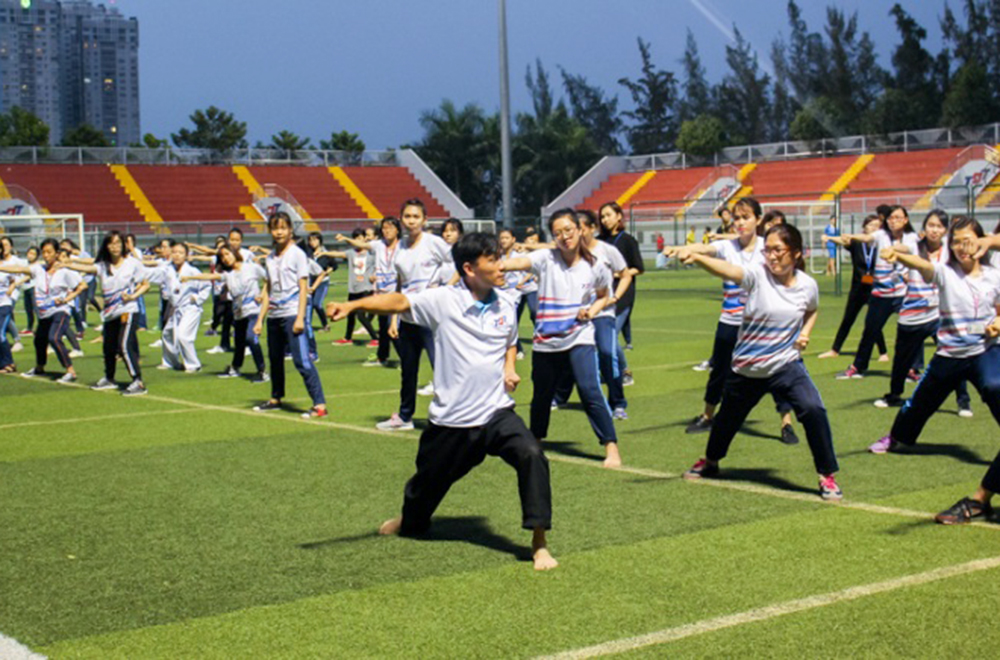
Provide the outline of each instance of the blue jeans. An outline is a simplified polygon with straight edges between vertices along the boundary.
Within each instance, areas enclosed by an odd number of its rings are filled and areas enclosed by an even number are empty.
[[[10,344],[7,339],[7,329],[12,320],[13,314],[13,305],[0,306],[0,368],[3,368],[13,363],[13,358]]]
[[[319,317],[322,327],[327,327],[328,323],[324,308],[325,298],[328,292],[330,280],[326,279],[319,285],[310,297],[308,311],[308,319],[310,327],[314,311]]]
[[[572,373],[591,426],[602,445],[617,441],[610,408],[600,388],[597,350],[594,345],[578,345],[568,350],[556,352],[546,352],[532,351],[532,380],[534,387],[530,413],[530,429],[538,439],[544,439],[547,435],[551,413],[551,405],[560,378],[567,372]]]
[[[617,339],[618,333],[624,333],[630,318],[631,307],[624,309],[615,316],[615,341],[617,356],[617,361],[622,371],[628,370],[628,366],[622,346],[617,343]],[[629,325],[628,333],[624,335],[626,344],[631,343],[631,330]]]
[[[238,371],[242,368],[245,357],[245,351],[249,347],[252,356],[258,373],[263,373],[265,369],[263,354],[258,336],[252,331],[258,317],[257,313],[252,315],[239,319],[234,319],[234,350],[232,362],[232,367]]]
[[[271,366],[272,399],[281,400],[285,395],[285,377],[284,360],[286,348],[290,350],[293,359],[293,363],[303,379],[314,406],[325,404],[325,397],[317,370],[308,353],[308,341],[305,333],[296,335],[293,331],[295,317],[267,318],[267,333],[268,353]]]
[[[1000,423],[1000,346],[993,346],[981,355],[969,358],[952,358],[935,355],[930,362],[914,393],[898,412],[890,433],[893,439],[906,445],[915,444],[927,421],[936,412],[947,397],[964,380],[971,382],[979,392],[996,420]]]
[[[600,317],[593,320],[600,373],[601,379],[608,388],[608,402],[613,410],[624,409],[628,406],[622,383],[623,371],[620,367],[618,360],[618,353],[620,349],[617,343],[617,335],[615,319],[608,317]],[[554,398],[555,403],[564,404],[572,393],[574,382],[572,371],[566,371],[560,379]]]
[[[527,293],[523,293],[518,303],[517,310],[517,323],[519,328],[521,319],[524,309],[527,307],[533,328],[535,326],[538,304],[538,296],[537,291]],[[517,352],[523,352],[523,348],[520,336],[518,336],[517,347]]]
[[[824,475],[836,472],[839,468],[833,448],[832,433],[824,404],[801,359],[784,367],[772,376],[765,378],[749,378],[733,372],[726,381],[722,404],[713,424],[706,451],[706,458],[712,461],[718,461],[725,457],[732,441],[749,414],[764,395],[769,392],[776,398],[789,401],[798,419],[804,428],[817,472]]]

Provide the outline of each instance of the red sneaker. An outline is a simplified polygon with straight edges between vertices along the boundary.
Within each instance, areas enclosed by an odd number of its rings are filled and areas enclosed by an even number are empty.
[[[337,346],[343,346],[352,345],[354,341],[342,338],[332,342],[332,345]]]
[[[372,348],[378,348],[380,342],[376,339],[370,341],[367,345],[367,347]]]
[[[327,417],[329,414],[328,409],[324,408],[321,409],[314,406],[311,410],[301,415],[305,419],[310,419]]]

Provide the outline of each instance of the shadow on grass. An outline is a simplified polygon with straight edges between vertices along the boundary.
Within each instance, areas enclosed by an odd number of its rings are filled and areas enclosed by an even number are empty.
[[[902,536],[919,529],[939,526],[930,515],[925,519],[915,519],[899,523],[885,529],[881,533],[891,536]]]
[[[774,470],[767,468],[732,468],[724,467],[716,480],[723,481],[731,480],[755,483],[786,491],[812,494],[816,494],[816,489],[802,486],[775,475]]]
[[[605,457],[602,455],[590,453],[577,448],[577,443],[569,441],[561,441],[543,440],[542,445],[544,451],[566,456],[603,461]]]
[[[506,537],[495,533],[487,523],[485,518],[480,516],[468,516],[466,517],[434,517],[430,531],[420,535],[410,536],[404,538],[421,542],[455,541],[467,543],[511,555],[520,561],[529,561],[533,558],[530,546],[521,545]],[[380,538],[376,529],[363,534],[327,539],[299,544],[298,547],[305,550],[316,550]]]
[[[953,458],[958,461],[971,465],[988,466],[992,464],[992,459],[985,459],[976,452],[961,445],[919,442],[912,446],[904,446],[891,452],[898,455],[927,456],[940,456]],[[837,453],[839,457],[866,455],[870,453],[867,448]]]

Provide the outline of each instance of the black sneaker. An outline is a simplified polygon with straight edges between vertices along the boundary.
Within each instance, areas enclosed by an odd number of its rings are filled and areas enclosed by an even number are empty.
[[[712,429],[713,420],[702,415],[699,415],[687,426],[686,431],[687,434],[694,434],[699,433],[708,432]]]
[[[796,434],[794,429],[791,424],[782,425],[781,432],[781,442],[786,445],[797,445],[800,441]]]
[[[993,509],[988,502],[981,502],[970,497],[964,497],[949,508],[934,516],[934,520],[944,525],[960,525],[964,523],[971,522],[973,518],[983,518],[993,513]]]
[[[882,408],[901,407],[905,401],[902,397],[890,393],[874,401],[873,405],[878,408]]]
[[[253,384],[261,384],[269,382],[271,381],[269,374],[266,372],[261,372],[251,378],[250,381]]]
[[[718,476],[719,472],[719,467],[717,463],[713,464],[708,462],[707,459],[701,458],[693,466],[682,475],[683,478],[689,480],[695,480],[703,478],[709,478]]]
[[[281,408],[281,404],[278,402],[274,402],[269,400],[265,402],[253,407],[253,410],[257,412],[264,412],[273,410],[277,410]]]
[[[241,375],[233,366],[229,366],[224,372],[218,375],[218,378],[224,378],[222,379],[233,378],[237,378]]]

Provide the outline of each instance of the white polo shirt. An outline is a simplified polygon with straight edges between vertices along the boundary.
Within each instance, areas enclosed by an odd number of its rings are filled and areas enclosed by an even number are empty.
[[[416,246],[411,246],[408,240],[401,243],[396,255],[395,266],[401,290],[404,294],[415,293],[422,291],[437,282],[438,272],[444,264],[453,264],[452,247],[439,237],[424,231]]]
[[[390,249],[382,239],[369,243],[375,259],[375,293],[389,293],[397,291],[398,276],[395,266],[396,257],[401,243],[397,241]]]
[[[203,305],[210,293],[211,289],[210,282],[197,280],[181,283],[180,278],[186,276],[196,276],[202,273],[189,263],[185,262],[178,271],[172,264],[163,269],[164,277],[162,288],[165,292],[164,296],[174,312],[196,311],[200,313]]]
[[[980,277],[970,277],[957,265],[934,263],[934,275],[933,282],[939,289],[940,326],[937,333],[938,347],[935,355],[952,358],[967,358],[977,356],[996,343],[995,339],[987,338],[984,333],[985,329],[996,317],[996,305],[1000,300],[1000,271],[988,265],[982,265]]]
[[[713,241],[710,245],[715,249],[716,257],[746,269],[754,265],[764,265],[763,249],[764,241],[762,237],[756,237],[753,249],[746,251],[738,239],[730,239],[718,241]],[[747,291],[738,284],[729,280],[723,280],[723,304],[719,322],[728,325],[741,325],[747,298]]]
[[[100,281],[104,302],[104,307],[101,313],[102,321],[117,318],[125,314],[137,313],[139,308],[137,300],[124,302],[121,296],[133,293],[146,278],[146,270],[142,263],[133,257],[126,257],[117,267],[104,263],[96,263],[97,275]]]
[[[65,304],[57,304],[56,300],[66,297],[72,291],[78,287],[83,281],[78,273],[65,267],[52,272],[46,269],[43,262],[40,261],[30,266],[31,274],[34,283],[36,306],[39,317],[44,319],[49,318],[59,313],[71,313],[73,303]]]
[[[578,345],[595,345],[593,323],[579,321],[576,316],[581,308],[591,305],[597,298],[597,291],[611,286],[612,280],[610,272],[597,259],[593,265],[581,257],[571,268],[564,263],[558,248],[536,250],[528,258],[531,263],[531,271],[539,279],[539,299],[533,343],[534,350],[541,352],[556,352],[568,350]]]
[[[248,262],[243,262],[239,270],[234,269],[224,274],[226,285],[232,299],[234,318],[239,320],[259,314],[261,306],[257,299],[260,295],[260,280],[267,277],[266,270],[252,261]]]
[[[592,253],[604,267],[606,267],[611,274],[613,279],[615,273],[619,273],[627,268],[627,263],[621,253],[614,245],[598,240],[594,244],[590,249]],[[613,304],[609,304],[594,318],[614,318],[616,315],[616,306]],[[613,295],[614,291],[609,292]]]
[[[434,371],[434,398],[429,408],[429,422],[439,426],[465,428],[484,426],[497,410],[511,408],[515,405],[504,386],[504,370],[506,351],[517,342],[516,305],[509,297],[495,290],[487,303],[480,303],[461,281],[458,285],[430,288],[418,293],[405,294],[411,306],[409,317],[414,324],[429,328],[433,333],[437,358]]]
[[[265,258],[265,265],[270,288],[268,314],[273,318],[287,318],[297,316],[299,303],[300,289],[299,281],[305,278],[308,282],[309,272],[309,261],[304,252],[298,246],[291,243],[280,256],[276,248]]]
[[[748,293],[741,327],[732,358],[732,371],[748,378],[767,378],[789,364],[801,360],[801,355],[795,345],[803,327],[805,314],[818,308],[819,291],[816,281],[802,270],[795,273],[795,283],[791,286],[780,285],[765,266],[754,265],[744,269],[743,287]]]

